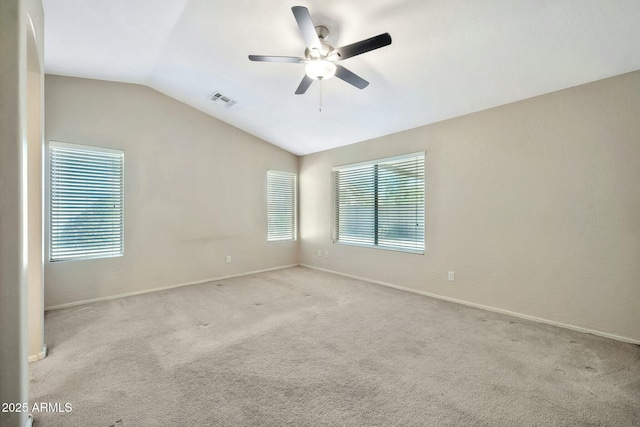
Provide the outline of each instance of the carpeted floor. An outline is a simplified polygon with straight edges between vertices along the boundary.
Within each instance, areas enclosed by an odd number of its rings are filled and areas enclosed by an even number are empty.
[[[30,364],[30,407],[34,402],[71,403],[73,411],[36,413],[34,426],[130,427],[163,426],[640,426],[640,347],[404,292],[300,267],[48,312],[45,325],[49,356],[42,361]]]

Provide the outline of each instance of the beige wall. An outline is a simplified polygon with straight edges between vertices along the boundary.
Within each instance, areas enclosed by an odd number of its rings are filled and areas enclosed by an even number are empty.
[[[297,242],[267,242],[266,201],[266,177],[268,168],[297,172],[298,157],[146,87],[135,85],[46,75],[45,87],[46,103],[45,140],[123,149],[125,154],[125,256],[115,258],[45,263],[45,303],[46,307],[158,288],[293,264],[297,264]],[[232,263],[226,263],[226,255],[232,255]],[[238,113],[230,109],[228,114]]]
[[[300,252],[295,243],[266,243],[265,180],[267,168],[296,171],[298,158],[143,86],[52,76],[46,78],[46,139],[125,149],[125,257],[112,259],[46,263],[46,307],[287,265],[301,263],[387,283],[447,298],[593,331],[631,341],[640,341],[640,262],[640,120],[640,71],[349,146],[300,158]],[[331,167],[338,165],[426,150],[427,249],[424,256],[333,244],[331,240]],[[456,271],[456,282],[447,282],[447,271]],[[317,250],[328,251],[328,257],[317,257]],[[226,255],[233,256],[232,264],[225,263]]]
[[[404,287],[423,292],[591,330],[640,342],[640,71],[365,142],[302,157],[300,167],[301,263]],[[419,255],[333,244],[331,238],[331,167],[400,154],[426,150],[426,253]],[[447,282],[447,271],[455,271],[455,282]],[[318,250],[329,251],[328,258],[316,256]]]

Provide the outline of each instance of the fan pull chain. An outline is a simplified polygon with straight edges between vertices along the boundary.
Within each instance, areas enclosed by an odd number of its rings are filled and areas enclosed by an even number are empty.
[[[320,99],[319,112],[322,112],[322,105],[323,101],[322,97],[323,93],[323,86],[322,79],[320,79]]]

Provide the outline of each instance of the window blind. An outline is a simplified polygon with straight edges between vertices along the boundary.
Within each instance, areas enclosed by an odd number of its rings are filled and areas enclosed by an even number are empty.
[[[335,240],[340,243],[359,245],[414,252],[424,253],[424,205],[424,152],[408,155],[334,168],[335,222],[334,226]]]
[[[283,241],[296,239],[296,187],[296,174],[294,173],[270,170],[267,175],[267,195],[268,217],[268,241]]]
[[[109,257],[122,255],[124,250],[123,241],[123,192],[123,158],[125,154],[121,151],[51,142],[49,151],[50,175],[50,261]]]

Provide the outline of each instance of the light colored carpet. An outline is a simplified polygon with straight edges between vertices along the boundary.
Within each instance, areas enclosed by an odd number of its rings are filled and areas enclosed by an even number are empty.
[[[48,312],[45,319],[46,339],[51,351],[45,360],[30,365],[30,401],[72,403],[72,413],[37,413],[35,426],[130,427],[159,426],[571,426],[640,426],[640,347],[434,299],[300,267]]]

